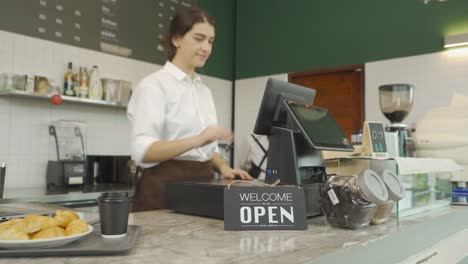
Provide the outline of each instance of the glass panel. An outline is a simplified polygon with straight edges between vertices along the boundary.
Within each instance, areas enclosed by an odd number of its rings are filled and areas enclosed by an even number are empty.
[[[405,187],[406,195],[398,204],[398,216],[402,217],[431,210],[445,206],[450,204],[452,194],[451,173],[441,172],[435,173],[425,173],[406,175],[400,175]]]

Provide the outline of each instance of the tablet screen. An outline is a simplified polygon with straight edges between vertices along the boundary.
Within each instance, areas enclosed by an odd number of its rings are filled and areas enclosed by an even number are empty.
[[[343,131],[338,125],[327,109],[317,107],[298,104],[291,102],[287,104],[294,120],[298,123],[299,127],[306,138],[316,149],[326,149],[342,151],[350,151],[354,150],[352,146],[348,141]]]

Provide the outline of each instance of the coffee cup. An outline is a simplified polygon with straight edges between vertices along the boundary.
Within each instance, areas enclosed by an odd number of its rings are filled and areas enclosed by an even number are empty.
[[[101,194],[98,198],[98,203],[100,220],[101,234],[104,238],[117,238],[126,236],[127,232],[129,213],[130,212],[131,198],[129,198],[128,192],[106,192]]]

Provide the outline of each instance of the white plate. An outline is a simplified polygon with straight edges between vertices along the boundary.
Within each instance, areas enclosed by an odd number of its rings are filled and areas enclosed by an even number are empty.
[[[0,248],[17,249],[23,249],[46,248],[50,248],[64,245],[70,243],[79,239],[89,234],[93,231],[93,226],[88,225],[88,232],[82,233],[76,235],[54,238],[47,239],[27,240],[0,240]]]

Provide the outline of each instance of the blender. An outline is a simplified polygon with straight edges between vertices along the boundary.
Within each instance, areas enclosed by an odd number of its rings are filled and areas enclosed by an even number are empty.
[[[69,187],[76,186],[82,186],[85,182],[87,167],[87,159],[84,140],[87,126],[85,122],[66,120],[59,120],[52,123],[49,127],[49,134],[54,138],[57,156],[57,160],[49,160],[48,162],[46,175],[47,189],[49,192],[64,191]]]
[[[410,132],[406,124],[401,123],[409,113],[413,105],[414,86],[410,84],[386,84],[379,87],[380,108],[384,115],[391,123],[391,124],[386,127],[386,131],[397,133],[399,152],[399,157],[408,157],[413,156],[413,146]]]

